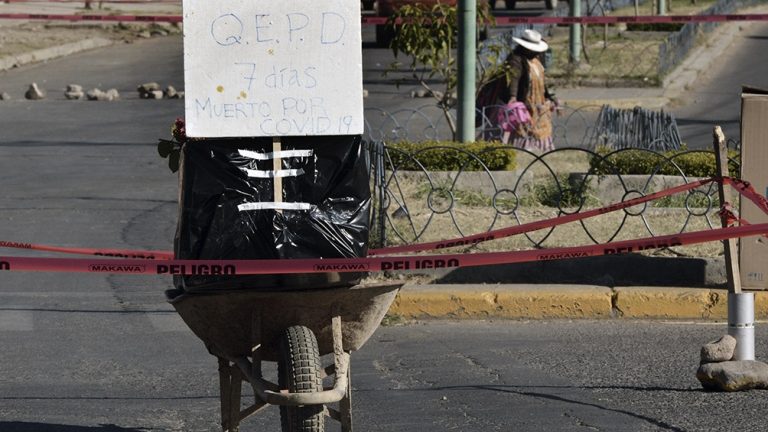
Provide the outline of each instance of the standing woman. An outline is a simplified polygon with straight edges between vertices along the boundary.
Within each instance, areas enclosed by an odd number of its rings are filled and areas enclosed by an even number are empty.
[[[552,114],[556,107],[553,96],[549,93],[545,83],[544,67],[538,57],[549,49],[548,44],[543,40],[540,33],[532,29],[524,30],[522,37],[513,39],[518,45],[505,61],[507,68],[506,91],[501,93],[503,99],[499,102],[510,107],[520,106],[519,102],[526,107],[529,115],[517,115],[515,110],[506,110],[499,116],[502,129],[506,130],[502,138],[503,143],[510,143],[516,147],[539,152],[554,150],[553,139]],[[511,122],[502,123],[510,117],[514,117]]]

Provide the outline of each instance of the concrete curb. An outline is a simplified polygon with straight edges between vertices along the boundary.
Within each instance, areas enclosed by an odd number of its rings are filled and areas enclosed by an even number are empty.
[[[590,99],[568,98],[563,99],[562,102],[565,106],[575,109],[579,109],[587,107],[593,107],[597,110],[604,105],[609,105],[617,109],[631,109],[640,106],[646,109],[659,110],[666,107],[669,103],[670,99],[666,97],[640,97],[636,98],[618,98],[614,99],[608,98],[602,99]]]
[[[611,288],[592,286],[556,285],[527,285],[406,285],[399,293],[388,313],[406,318],[460,318],[467,319],[500,318],[610,318],[612,311],[612,293]]]
[[[405,285],[390,308],[389,315],[407,319],[608,319],[670,319],[727,320],[727,290],[710,289],[649,287],[619,287],[613,288],[588,285],[559,285],[504,284],[500,285]],[[755,292],[755,319],[768,319],[768,292]]]
[[[88,50],[114,45],[114,41],[103,38],[91,38],[72,43],[37,50],[26,53],[4,57],[0,58],[0,71],[3,71],[22,66],[28,64],[45,61],[69,55]]]

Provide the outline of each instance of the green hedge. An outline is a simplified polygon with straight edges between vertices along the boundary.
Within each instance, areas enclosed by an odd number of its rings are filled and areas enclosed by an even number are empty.
[[[627,31],[644,32],[648,32],[652,31],[659,32],[676,32],[680,31],[685,24],[683,23],[627,23]]]
[[[590,168],[595,175],[610,175],[614,174],[627,175],[635,174],[640,175],[658,174],[663,175],[679,175],[683,174],[688,177],[710,177],[716,175],[716,167],[714,153],[701,151],[689,151],[684,149],[677,151],[669,151],[660,154],[641,150],[632,150],[620,151],[610,154],[606,159],[594,158],[590,161]],[[739,177],[739,167],[737,162],[739,154],[734,150],[729,150],[729,171],[732,177]],[[598,149],[597,153],[606,157],[611,151],[604,149]]]
[[[427,171],[455,171],[459,170],[472,171],[479,171],[484,170],[483,164],[491,171],[511,170],[515,168],[515,151],[510,147],[505,147],[497,142],[490,142],[460,143],[449,141],[425,141],[416,143],[403,141],[401,142],[387,144],[388,153],[394,168],[401,170],[420,170],[422,165]]]

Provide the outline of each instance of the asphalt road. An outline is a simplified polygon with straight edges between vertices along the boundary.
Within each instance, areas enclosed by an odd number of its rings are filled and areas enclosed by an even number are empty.
[[[766,402],[761,391],[728,394],[703,392],[694,377],[699,345],[724,333],[724,325],[614,321],[544,322],[434,322],[380,328],[369,343],[353,356],[354,421],[359,431],[611,431],[764,431]],[[15,432],[217,431],[218,414],[216,362],[172,312],[149,293],[143,306],[128,308],[116,301],[120,287],[80,280],[76,289],[57,282],[57,291],[43,294],[37,289],[1,294],[5,305],[0,313],[0,340],[6,348],[0,356],[0,431]],[[279,415],[274,407],[245,422],[242,431],[279,430]],[[758,357],[766,358],[765,329],[758,330]],[[329,423],[328,431],[339,431],[337,425]],[[266,368],[267,376],[274,376],[274,368]]]
[[[353,360],[355,419],[358,430],[369,431],[684,431],[764,431],[767,400],[760,391],[731,394],[703,393],[694,377],[700,345],[725,333],[724,325],[619,321],[537,322],[502,321],[498,322],[434,322],[381,328]],[[181,87],[179,40],[159,39],[82,54],[1,75],[4,88],[21,88],[35,80],[50,92],[47,100],[35,102],[17,100],[0,103],[0,239],[73,246],[170,249],[176,222],[177,181],[154,151],[157,138],[168,137],[170,124],[184,110],[182,101],[139,101],[134,87],[149,80]],[[171,286],[167,278],[95,275],[2,273],[0,280],[0,406],[0,432],[214,431],[219,420],[216,362],[165,301],[163,291]],[[113,103],[65,101],[61,92],[68,83],[120,89],[124,100]],[[243,430],[278,430],[277,409],[246,423]],[[758,327],[757,358],[768,356],[765,327]]]
[[[723,56],[713,60],[711,69],[697,80],[695,85],[691,86],[681,100],[681,107],[673,109],[683,140],[689,143],[700,143],[711,144],[712,126],[721,125],[727,138],[740,140],[741,95],[742,85],[768,89],[768,57],[758,54],[768,51],[768,23],[757,22],[743,25],[743,31],[739,33]]]

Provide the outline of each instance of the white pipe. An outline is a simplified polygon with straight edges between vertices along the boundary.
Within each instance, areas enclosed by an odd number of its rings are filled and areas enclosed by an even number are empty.
[[[755,360],[755,338],[754,315],[754,293],[728,293],[728,334],[734,337],[737,341],[736,348],[732,360]]]

